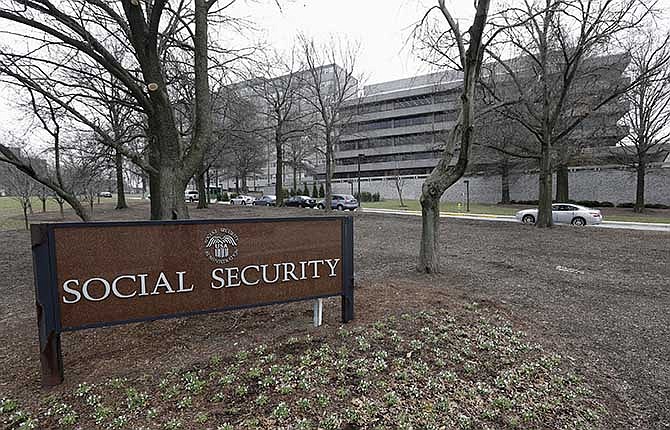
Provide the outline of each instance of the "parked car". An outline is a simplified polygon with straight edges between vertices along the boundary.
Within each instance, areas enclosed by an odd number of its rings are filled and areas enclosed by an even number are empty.
[[[100,192],[99,193],[99,197],[108,198],[112,198],[112,193],[108,191],[102,191]]]
[[[358,208],[358,202],[353,195],[334,194],[332,195],[331,206],[332,209],[343,210],[347,209],[352,211]],[[325,199],[318,202],[318,209],[325,209],[326,205]]]
[[[276,206],[276,196],[272,195],[265,195],[255,200],[254,200],[252,204],[256,206]]]
[[[185,191],[185,201],[192,202],[198,201],[199,199],[199,194],[197,190],[189,190]]]
[[[572,204],[562,203],[557,203],[552,205],[552,218],[554,223],[559,224],[570,224],[578,226],[601,224],[603,218],[600,210]],[[535,224],[538,215],[538,209],[528,209],[516,212],[516,219],[521,222],[527,224]]]
[[[230,199],[230,204],[233,205],[252,205],[255,199],[251,196],[245,195],[238,195],[237,197]]]
[[[317,204],[316,199],[312,198],[308,196],[293,196],[285,200],[284,205],[290,207],[314,208]]]

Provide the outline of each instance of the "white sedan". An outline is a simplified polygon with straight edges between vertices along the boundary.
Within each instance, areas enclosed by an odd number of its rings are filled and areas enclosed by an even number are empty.
[[[562,203],[556,203],[552,205],[552,215],[553,223],[558,224],[570,224],[578,226],[601,224],[603,218],[600,210],[572,204]],[[529,209],[516,212],[516,219],[525,224],[535,224],[537,219],[538,209]]]
[[[230,200],[230,204],[233,205],[250,205],[254,203],[255,198],[247,195],[240,195],[236,197],[231,199]]]

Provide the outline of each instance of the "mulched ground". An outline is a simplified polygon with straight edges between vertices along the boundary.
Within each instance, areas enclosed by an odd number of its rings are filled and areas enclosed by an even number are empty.
[[[522,225],[445,219],[442,223],[442,275],[423,276],[413,271],[421,226],[419,218],[356,213],[355,218],[356,277],[358,282],[355,329],[406,312],[441,310],[462,314],[463,305],[475,302],[524,331],[547,350],[561,353],[567,369],[583,375],[594,392],[592,399],[607,407],[600,428],[670,429],[670,301],[670,242],[666,233],[564,227],[542,230]],[[40,390],[29,239],[25,232],[0,231],[0,358],[0,397],[12,397],[28,410],[46,397],[75,392],[79,383],[102,383],[110,378],[137,378],[146,373],[190,367],[208,357],[230,354],[262,343],[271,345],[312,331],[313,335],[336,336],[339,314],[336,299],[326,302],[325,327],[319,331],[308,328],[312,316],[308,304],[296,304],[184,319],[70,333],[62,336],[67,383],[49,393]],[[205,211],[191,210],[191,215],[198,218],[260,216],[278,214],[273,208],[235,208],[219,206]],[[139,205],[121,213],[124,219],[141,218],[147,215],[146,205]],[[119,213],[109,208],[96,212],[99,219],[119,218]],[[284,209],[281,214],[316,215],[317,211]],[[551,422],[544,422],[545,428],[556,428]],[[44,220],[54,215],[36,215]]]

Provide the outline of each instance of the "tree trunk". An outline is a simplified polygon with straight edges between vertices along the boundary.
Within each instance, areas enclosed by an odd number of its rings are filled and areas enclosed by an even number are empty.
[[[640,213],[644,212],[645,206],[645,189],[646,167],[646,161],[641,156],[636,170],[637,174],[636,189],[636,201],[634,207],[634,211]]]
[[[28,203],[24,202],[22,202],[22,204],[24,219],[25,229],[28,230],[29,230],[28,216]]]
[[[511,203],[509,183],[509,162],[505,159],[502,164],[501,177],[501,204],[509,204]]]
[[[204,209],[208,207],[208,200],[207,189],[205,179],[205,172],[204,168],[196,175],[196,184],[198,192],[199,197],[197,207],[199,209]]]
[[[424,183],[420,202],[422,209],[422,231],[418,271],[425,273],[438,273],[440,269],[438,243],[439,245],[439,212],[440,196],[427,190],[431,185]]]
[[[552,214],[552,175],[553,177],[550,149],[548,142],[541,142],[541,155],[539,181],[539,197],[538,216],[536,222],[536,227],[549,227],[553,225]]]
[[[158,172],[151,172],[150,177],[151,213],[151,219],[155,220],[188,219],[188,210],[184,198],[186,185],[177,175],[178,170],[177,166],[171,166],[166,164],[159,167]]]
[[[296,195],[299,195],[300,193],[297,188],[297,169],[295,165],[294,164],[292,169],[293,177],[293,190],[295,191]]]
[[[289,196],[283,196],[283,147],[281,139],[278,130],[275,134],[276,163],[276,172],[275,170],[276,178],[275,190],[276,202],[276,206],[284,206],[284,199]]]
[[[556,175],[556,196],[555,200],[558,202],[567,202],[569,199],[569,171],[567,165],[562,165],[557,168]]]
[[[128,207],[126,202],[124,185],[123,168],[123,157],[120,151],[116,150],[115,157],[116,182],[117,194],[117,198],[116,209],[125,209]]]
[[[326,141],[325,162],[325,199],[324,208],[326,212],[330,212],[332,209],[332,185],[331,181],[333,172],[332,171],[332,160],[333,156],[332,151],[332,143],[330,137],[330,131],[327,131]]]
[[[440,271],[439,252],[439,205],[441,197],[445,191],[463,176],[467,167],[473,133],[473,127],[475,103],[475,92],[476,84],[479,79],[484,50],[482,38],[486,25],[490,1],[486,0],[480,0],[476,5],[476,12],[474,20],[469,30],[468,48],[465,52],[461,52],[461,65],[463,69],[463,89],[460,95],[460,111],[455,127],[450,131],[447,147],[437,165],[423,184],[420,201],[422,208],[422,231],[419,260],[417,266],[418,271],[425,273],[436,273]],[[453,37],[460,38],[460,43],[466,43],[442,2],[443,15],[448,16],[449,23]],[[459,147],[459,154],[455,166],[450,166],[453,151]]]
[[[46,195],[45,197],[40,199],[42,204],[42,211],[43,213],[46,212]]]
[[[59,210],[61,219],[65,218],[64,217],[64,202],[60,200],[57,201],[57,202],[59,206]]]

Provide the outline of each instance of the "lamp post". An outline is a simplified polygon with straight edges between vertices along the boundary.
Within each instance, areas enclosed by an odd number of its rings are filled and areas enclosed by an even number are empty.
[[[361,205],[362,200],[361,191],[361,162],[365,154],[361,153],[358,154],[357,162],[357,166],[358,184],[357,183],[358,195],[359,207],[363,205]]]
[[[469,212],[470,210],[470,205],[469,186],[469,180],[464,180],[464,182],[466,189],[466,212]]]

